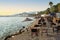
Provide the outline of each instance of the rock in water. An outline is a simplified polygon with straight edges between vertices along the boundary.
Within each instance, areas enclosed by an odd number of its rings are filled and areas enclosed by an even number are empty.
[[[32,21],[32,19],[28,18],[27,18],[22,22],[28,21]]]

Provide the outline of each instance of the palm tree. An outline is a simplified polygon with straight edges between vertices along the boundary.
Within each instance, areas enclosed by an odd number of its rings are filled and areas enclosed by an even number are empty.
[[[53,12],[53,3],[51,2],[49,2],[50,8],[50,12]]]
[[[54,6],[53,5],[53,3],[51,2],[49,2],[50,7]]]

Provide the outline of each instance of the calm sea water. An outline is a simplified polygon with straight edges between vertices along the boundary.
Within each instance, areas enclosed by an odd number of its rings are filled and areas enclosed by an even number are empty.
[[[34,21],[29,21],[23,22],[21,22],[27,18],[25,17],[0,17],[0,40],[3,40],[4,38],[5,37],[18,31],[23,27],[21,26],[25,26],[26,27]],[[30,18],[31,18],[31,17],[30,16]],[[33,18],[32,17],[32,19],[33,19]]]

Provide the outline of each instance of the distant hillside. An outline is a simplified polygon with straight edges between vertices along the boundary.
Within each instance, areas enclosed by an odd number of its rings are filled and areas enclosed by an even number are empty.
[[[34,12],[29,13],[25,12],[24,13],[20,13],[12,16],[16,16],[27,17],[31,17],[35,15],[36,13],[37,12],[32,13]]]
[[[35,12],[25,12],[21,13],[18,13],[13,15],[1,16],[0,17],[32,17],[37,13]]]

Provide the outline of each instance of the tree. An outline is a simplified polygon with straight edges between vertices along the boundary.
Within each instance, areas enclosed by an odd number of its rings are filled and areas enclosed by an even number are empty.
[[[44,14],[44,11],[40,11],[40,12],[37,13],[39,14]]]
[[[50,7],[54,6],[53,5],[53,3],[51,2],[49,2]]]
[[[38,12],[38,14],[44,14],[55,13],[60,12],[60,3],[59,3],[55,5],[53,5],[53,2],[49,2],[50,8],[47,8],[46,10]]]
[[[47,8],[47,10],[45,10],[45,14],[49,14],[50,12],[50,8]]]
[[[53,13],[54,11],[55,13],[59,11],[58,10],[57,5],[52,6],[54,7],[53,9]]]
[[[48,13],[50,13],[50,8],[47,8]]]
[[[60,12],[60,3],[57,4],[58,12]]]
[[[49,2],[50,8],[50,12],[52,13],[54,9],[53,4],[53,2]]]

